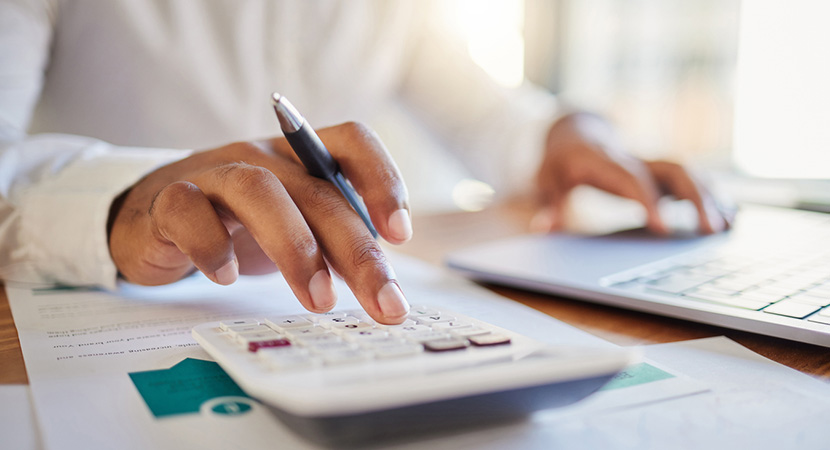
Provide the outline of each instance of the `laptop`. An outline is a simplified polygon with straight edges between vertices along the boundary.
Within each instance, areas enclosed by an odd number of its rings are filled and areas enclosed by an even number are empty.
[[[476,279],[590,301],[830,347],[830,215],[791,209],[745,205],[739,213],[733,231],[709,237],[660,238],[638,229],[596,237],[563,234],[529,235],[484,244],[448,255],[449,266]],[[830,34],[822,19],[826,5],[800,1],[797,7],[785,2],[762,1],[742,4],[735,86],[732,157],[731,173],[740,176],[731,190],[737,199],[830,210],[830,129],[827,125],[827,105],[830,101],[830,65],[827,58],[817,57],[817,43]]]
[[[830,347],[830,215],[777,207],[746,205],[739,210],[733,230],[710,236],[658,237],[642,229],[629,230],[602,236],[588,236],[569,234],[531,234],[483,244],[451,253],[447,259],[448,266],[476,280],[557,295]]]

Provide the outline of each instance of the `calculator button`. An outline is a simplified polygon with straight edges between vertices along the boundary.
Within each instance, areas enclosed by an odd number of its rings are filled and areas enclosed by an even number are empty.
[[[448,331],[453,331],[457,329],[469,328],[473,326],[471,323],[459,321],[451,321],[447,322],[443,322],[435,323],[431,327],[435,330]]]
[[[255,332],[272,331],[269,327],[262,325],[248,325],[244,326],[235,326],[227,327],[227,331],[231,337],[235,337],[234,338],[240,334]]]
[[[273,347],[260,349],[257,353],[260,358],[266,365],[279,370],[301,368],[310,367],[316,365],[319,360],[311,355],[307,350],[301,349],[294,347]]]
[[[346,350],[344,351],[333,352],[321,354],[322,359],[326,365],[336,365],[360,362],[369,360],[371,356],[363,351],[355,350]]]
[[[416,325],[415,321],[411,319],[406,319],[403,323],[395,325],[388,325],[378,324],[377,327],[389,330],[390,331],[397,330],[403,327]]]
[[[444,339],[432,340],[423,343],[426,350],[433,352],[437,352],[466,349],[469,344],[466,339],[454,338],[448,338]]]
[[[293,315],[289,316],[283,316],[266,319],[266,325],[280,329],[300,328],[309,327],[313,324],[309,320],[297,315]]]
[[[248,342],[248,352],[256,352],[260,349],[265,348],[279,347],[290,346],[291,344],[289,340],[282,338],[278,338],[280,339],[275,339],[258,341]]]
[[[332,342],[337,342],[341,341],[341,338],[335,334],[329,331],[318,334],[295,336],[294,337],[298,342],[304,345],[312,345],[313,343]]]
[[[503,335],[494,333],[489,333],[483,335],[473,336],[469,336],[468,339],[474,346],[489,346],[509,344],[512,340],[507,336]]]
[[[266,328],[266,331],[243,333],[237,335],[236,340],[240,343],[246,346],[251,342],[267,340],[276,339],[283,337],[278,333],[270,329]]]
[[[329,327],[334,327],[335,325],[356,324],[361,322],[357,318],[349,316],[343,316],[341,317],[332,317],[318,318],[317,323],[322,326]]]
[[[220,329],[223,331],[228,331],[230,327],[250,326],[254,325],[258,325],[261,323],[255,319],[238,319],[240,320],[224,321],[220,322]]]
[[[432,308],[427,307],[423,306],[412,306],[409,315],[413,317],[421,316],[426,315],[436,315],[440,314],[440,312]]]
[[[368,328],[368,329],[346,331],[342,334],[346,339],[357,342],[366,342],[368,341],[386,339],[389,335],[389,333],[383,330],[377,329]]]
[[[416,342],[423,343],[429,341],[445,339],[449,338],[451,336],[449,334],[430,330],[430,331],[421,332],[408,334],[404,336],[407,339]]]
[[[388,327],[387,329],[393,334],[401,336],[405,336],[409,334],[421,332],[428,332],[432,331],[430,327],[423,325],[406,325],[408,326],[396,327]]]
[[[298,328],[290,329],[286,329],[285,333],[292,337],[314,336],[323,334],[327,332],[325,328],[317,326],[313,326],[311,327]]]
[[[312,322],[317,323],[332,318],[345,317],[348,315],[344,312],[340,311],[330,311],[325,313],[317,314],[308,314],[303,317]]]
[[[364,322],[373,325],[377,323],[364,311],[360,310],[351,310],[346,312],[346,316],[356,317],[360,322]]]
[[[366,339],[354,341],[365,348],[372,349],[387,346],[409,345],[412,344],[411,342],[399,337],[388,336],[384,338],[370,339]]]
[[[423,346],[419,344],[404,344],[400,345],[389,345],[373,348],[372,350],[376,358],[382,359],[416,355],[423,352]]]
[[[473,326],[468,328],[454,329],[451,330],[452,334],[459,337],[466,337],[487,334],[491,332],[487,329],[481,327]]]
[[[457,320],[454,316],[444,315],[438,314],[436,315],[430,315],[420,316],[416,317],[416,321],[421,324],[428,325],[444,322],[449,322]]]
[[[325,354],[356,350],[357,346],[354,344],[349,343],[342,341],[314,342],[307,345],[314,352],[320,354]]]
[[[351,331],[372,330],[373,326],[365,322],[358,322],[356,323],[334,323],[329,325],[333,331],[335,330],[347,332]]]

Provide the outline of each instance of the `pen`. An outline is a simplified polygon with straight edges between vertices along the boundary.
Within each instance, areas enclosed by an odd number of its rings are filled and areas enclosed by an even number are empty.
[[[343,176],[337,163],[312,128],[292,104],[283,96],[275,92],[272,96],[272,102],[283,133],[288,142],[307,170],[310,175],[327,180],[334,184],[361,218],[374,238],[379,237],[362,202]]]

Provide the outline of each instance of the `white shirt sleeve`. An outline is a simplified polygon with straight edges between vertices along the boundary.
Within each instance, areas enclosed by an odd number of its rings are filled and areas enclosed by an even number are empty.
[[[46,0],[0,0],[0,278],[7,282],[88,284],[114,288],[118,272],[109,254],[106,226],[112,200],[147,173],[160,166],[188,156],[189,150],[142,149],[118,147],[89,137],[56,134],[27,136],[25,131],[41,89],[47,68],[56,4]]]
[[[500,195],[512,193],[529,187],[541,160],[548,130],[561,111],[555,97],[550,93],[528,83],[514,90],[500,86],[473,61],[460,37],[431,14],[414,49],[402,90],[403,98],[421,120],[435,130],[471,171],[473,175],[493,185]]]

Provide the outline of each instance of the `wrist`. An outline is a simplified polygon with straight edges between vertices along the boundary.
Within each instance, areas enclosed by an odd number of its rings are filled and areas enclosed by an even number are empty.
[[[123,192],[116,197],[112,202],[110,207],[109,212],[108,218],[106,226],[107,238],[108,245],[109,245],[112,232],[113,226],[117,217],[121,210],[126,199],[132,188],[129,188]]]
[[[611,123],[602,116],[591,112],[575,112],[562,117],[551,125],[547,138],[547,150],[552,151],[564,148],[581,148],[587,146],[609,153],[623,152],[623,146],[620,138]]]

